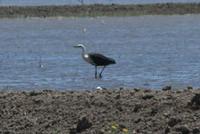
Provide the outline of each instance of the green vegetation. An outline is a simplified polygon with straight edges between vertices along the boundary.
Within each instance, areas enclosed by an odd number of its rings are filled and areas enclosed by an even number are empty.
[[[128,129],[125,127],[116,123],[113,123],[111,126],[111,133],[114,134],[120,134],[118,133],[128,134]]]

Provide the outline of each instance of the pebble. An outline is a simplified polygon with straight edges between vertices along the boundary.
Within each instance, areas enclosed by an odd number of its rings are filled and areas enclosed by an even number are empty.
[[[179,123],[180,121],[181,123],[181,120],[176,118],[170,118],[169,122],[168,120],[168,125],[171,127],[173,127]]]
[[[164,133],[167,134],[170,132],[170,128],[168,127],[166,128]]]
[[[200,106],[200,94],[195,94],[195,96],[193,96],[192,100],[191,98],[191,102],[192,106],[194,103],[196,106]]]
[[[103,90],[103,88],[99,86],[95,88],[98,90]]]
[[[183,134],[189,134],[190,132],[189,128],[186,126],[182,126],[177,128],[176,129],[177,132],[181,132]]]
[[[192,131],[193,134],[200,134],[200,129],[196,128],[195,127]]]
[[[92,125],[92,124],[87,117],[83,116],[85,117],[80,118],[77,124],[76,131],[77,132],[81,132],[91,127]]]
[[[145,94],[147,95],[142,96],[142,99],[146,100],[149,99],[153,98],[154,96],[150,94]]]

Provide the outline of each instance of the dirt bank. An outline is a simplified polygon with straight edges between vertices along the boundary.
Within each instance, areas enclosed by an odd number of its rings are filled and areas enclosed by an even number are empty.
[[[192,89],[180,91],[157,91],[134,89],[120,89],[112,90],[106,89],[108,90],[82,91],[71,91],[61,92],[53,91],[31,92],[0,92],[0,133],[11,134],[17,133],[24,134],[40,133],[49,134],[67,134],[69,133],[74,134],[79,133],[88,134],[129,133],[145,134],[152,133],[180,133],[187,134],[191,133],[196,134],[200,134],[200,90],[192,90]]]
[[[110,5],[99,5],[101,4],[93,5],[72,6],[67,5],[63,6],[8,6],[0,7],[0,18],[4,18],[21,17],[49,17],[62,16],[66,17],[71,16],[121,16],[142,15],[156,15],[163,14],[167,15],[176,14],[195,14],[200,13],[200,4],[195,3],[189,4],[185,4],[167,3],[165,4],[154,4],[134,5],[114,5],[116,4]]]

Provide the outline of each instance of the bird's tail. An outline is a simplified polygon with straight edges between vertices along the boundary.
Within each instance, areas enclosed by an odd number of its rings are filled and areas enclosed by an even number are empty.
[[[116,61],[113,59],[111,59],[111,64],[116,64]]]

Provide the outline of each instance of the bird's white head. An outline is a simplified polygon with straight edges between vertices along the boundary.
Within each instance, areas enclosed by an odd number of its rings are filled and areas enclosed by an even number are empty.
[[[77,48],[84,48],[86,47],[82,44],[78,44],[73,47]]]
[[[86,47],[82,44],[78,44],[73,47],[78,48],[82,48],[84,54],[86,50]]]

